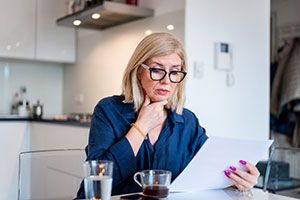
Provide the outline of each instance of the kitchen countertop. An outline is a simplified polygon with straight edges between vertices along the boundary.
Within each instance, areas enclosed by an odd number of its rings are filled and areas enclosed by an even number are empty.
[[[64,125],[76,126],[83,127],[90,127],[90,122],[82,122],[75,120],[59,120],[43,118],[41,119],[36,119],[24,117],[22,117],[15,115],[0,115],[0,122],[3,121],[22,121],[39,122],[48,123]]]

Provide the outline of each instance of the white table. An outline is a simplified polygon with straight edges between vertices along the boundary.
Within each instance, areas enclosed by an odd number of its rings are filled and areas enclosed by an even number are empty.
[[[168,200],[207,200],[205,199],[212,200],[263,200],[295,200],[295,198],[292,198],[274,194],[268,193],[258,189],[252,189],[252,192],[253,196],[251,197],[244,195],[242,195],[234,191],[230,190],[218,190],[202,191],[191,193],[170,193],[167,199]],[[113,200],[119,200],[121,196],[114,196],[110,199]]]

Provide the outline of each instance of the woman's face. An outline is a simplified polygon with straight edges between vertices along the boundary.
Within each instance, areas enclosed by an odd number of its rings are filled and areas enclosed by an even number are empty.
[[[157,102],[165,100],[168,100],[173,93],[178,83],[174,83],[170,81],[168,73],[167,74],[162,80],[158,81],[153,81],[150,76],[150,71],[147,69],[143,68],[142,72],[138,75],[138,77],[141,82],[142,86],[150,98],[152,102]],[[150,59],[145,63],[143,63],[151,68],[158,68],[166,70],[167,72],[173,71],[175,70],[179,71],[183,69],[181,69],[181,64],[182,62],[180,58],[177,53],[173,53],[165,56],[154,57]]]

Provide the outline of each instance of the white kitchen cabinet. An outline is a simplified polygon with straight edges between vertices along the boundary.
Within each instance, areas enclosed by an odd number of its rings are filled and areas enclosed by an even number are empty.
[[[10,1],[4,0],[0,0],[1,5],[0,8],[1,17],[0,18],[0,57],[30,59],[34,59],[35,43],[35,16],[36,0],[16,0]]]
[[[0,200],[13,199],[18,199],[18,174],[19,162],[18,158],[20,152],[29,150],[30,140],[30,122],[12,122],[0,121],[0,155],[1,159],[0,174],[1,179],[0,180],[0,186],[1,190],[0,195]]]
[[[0,121],[0,155],[1,159],[0,174],[0,186],[1,190],[0,195],[0,200],[13,199],[18,199],[18,179],[19,157],[20,152],[29,151],[48,149],[58,149],[79,148],[83,148],[88,144],[89,127],[84,127],[61,125],[50,123],[19,121]]]
[[[48,123],[38,122],[32,122],[31,125],[30,150],[34,150],[57,149],[61,149],[80,148],[84,149],[88,142],[89,131],[89,127],[81,127],[64,125]]]
[[[37,15],[36,46],[36,60],[42,60],[60,62],[68,62],[70,63],[75,62],[76,43],[75,32],[75,28],[69,27],[60,26],[56,25],[56,20],[61,17],[65,15],[66,9],[66,0],[37,0]]]
[[[57,19],[65,15],[66,5],[66,0],[16,0],[10,1],[4,0],[0,0],[1,5],[0,10],[1,15],[0,20],[0,57],[7,58],[28,59],[32,60],[49,61],[63,63],[74,63],[76,58],[76,37],[75,28],[70,27],[58,26],[55,24]]]

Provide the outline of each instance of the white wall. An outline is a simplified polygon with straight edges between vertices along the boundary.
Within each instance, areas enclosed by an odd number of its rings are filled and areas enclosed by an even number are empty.
[[[104,97],[121,93],[121,84],[123,72],[134,50],[138,43],[145,36],[145,31],[149,29],[154,32],[163,31],[167,31],[166,26],[169,24],[173,24],[176,28],[171,33],[178,37],[183,43],[184,37],[184,11],[183,8],[180,10],[149,18],[114,27],[103,31],[79,29],[78,34],[78,52],[77,63],[74,65],[66,65],[64,68],[64,82],[63,105],[63,109],[64,113],[75,112],[92,112],[94,107],[99,100]],[[82,94],[83,100],[82,104],[75,100]]]
[[[259,139],[265,139],[269,137],[269,57],[270,39],[269,35],[270,17],[270,4],[269,0],[264,1],[258,0],[249,1],[243,0],[226,0],[222,1],[216,0],[187,0],[186,8],[185,31],[185,40],[187,49],[189,68],[189,75],[187,91],[187,107],[194,111],[199,118],[201,123],[206,129],[208,134],[212,136],[225,136],[238,138]],[[231,87],[227,87],[225,83],[225,72],[214,70],[214,41],[230,42],[234,47],[233,63],[234,65],[233,73],[235,78],[235,85]],[[193,63],[196,61],[204,64],[203,71],[203,76],[200,80],[193,77]]]
[[[61,64],[33,61],[22,60],[12,59],[2,59],[1,57],[0,62],[0,114],[10,114],[11,104],[13,100],[13,95],[18,91],[20,95],[20,86],[26,86],[27,90],[27,98],[31,105],[36,103],[38,98],[44,106],[44,114],[47,115],[60,114],[62,111],[62,86],[63,70]]]

